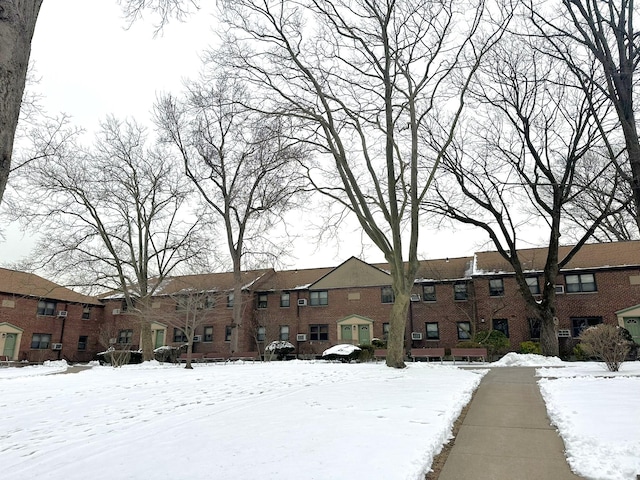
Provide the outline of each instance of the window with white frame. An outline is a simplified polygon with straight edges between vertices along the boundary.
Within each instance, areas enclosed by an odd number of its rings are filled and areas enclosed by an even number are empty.
[[[328,290],[322,290],[320,291],[311,291],[309,299],[311,306],[324,306],[328,305]]]
[[[280,296],[280,307],[290,307],[290,293],[288,292],[282,292]]]
[[[388,340],[388,336],[390,327],[390,325],[388,322],[384,322],[382,326],[383,326],[383,340],[386,341]]]
[[[572,293],[593,292],[597,291],[596,283],[594,274],[573,274],[571,275],[565,275],[565,288],[567,293]]]
[[[206,342],[212,342],[213,340],[213,326],[205,326],[203,330],[203,341]]]
[[[467,340],[471,339],[471,326],[470,322],[466,321],[462,321],[464,322],[457,322],[457,331],[458,339],[463,340]]]
[[[256,338],[258,342],[264,342],[266,339],[266,327],[264,326],[258,326],[257,329],[256,334]]]
[[[489,296],[504,296],[504,282],[502,278],[495,278],[489,280]]]
[[[260,309],[266,309],[268,305],[268,294],[264,292],[258,294],[257,308]]]
[[[384,303],[394,303],[395,297],[394,299],[394,294],[392,288],[393,287],[387,286],[381,288],[381,302]]]
[[[436,291],[435,284],[424,284],[423,287],[423,301],[428,302],[435,302],[436,300]]]
[[[37,307],[37,315],[46,316],[54,316],[56,307],[56,302],[52,301],[44,300],[39,300]]]
[[[91,315],[91,306],[87,305],[84,305],[83,308],[82,319],[86,320],[90,319]]]
[[[288,341],[290,337],[289,329],[289,325],[280,325],[279,338],[280,341]]]
[[[182,329],[178,328],[174,328],[173,337],[173,342],[183,342],[183,343],[188,341],[186,336]]]
[[[233,307],[234,301],[234,294],[233,292],[229,292],[227,295],[227,307],[229,308]]]
[[[534,295],[538,295],[541,293],[538,279],[537,275],[533,277],[526,277],[526,282],[528,286],[530,292]]]
[[[51,334],[36,333],[32,335],[31,349],[46,349],[50,348],[51,340]]]
[[[467,282],[456,282],[454,285],[454,300],[459,301],[464,301],[468,300]]]
[[[77,350],[80,351],[84,351],[87,349],[88,337],[89,336],[79,336]]]

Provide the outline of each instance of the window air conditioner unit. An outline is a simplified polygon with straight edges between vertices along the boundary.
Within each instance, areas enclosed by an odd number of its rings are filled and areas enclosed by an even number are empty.
[[[565,293],[564,289],[564,285],[556,285],[555,288],[555,293],[558,294],[563,294]]]
[[[418,302],[422,299],[421,298],[420,294],[411,294],[410,299],[411,302]]]
[[[65,318],[67,317],[67,313],[69,312],[66,311],[58,311],[58,312],[57,316],[60,317]]]
[[[117,339],[115,338],[110,338],[109,340],[109,344],[112,345],[113,345],[117,343]]]
[[[52,350],[62,350],[62,344],[60,343],[53,343],[52,346]]]
[[[558,332],[558,338],[570,338],[570,330],[568,329],[559,329]]]
[[[307,304],[307,299],[298,299],[297,304],[299,306],[306,306]]]
[[[306,341],[307,339],[307,335],[305,334],[297,334],[296,336],[296,340],[299,341]]]
[[[201,335],[194,335],[193,340],[194,343],[199,342],[201,342]]]
[[[113,309],[112,312],[113,315],[119,315],[121,311],[120,309]]]
[[[411,339],[414,340],[422,340],[422,333],[420,332],[412,332],[411,335]]]

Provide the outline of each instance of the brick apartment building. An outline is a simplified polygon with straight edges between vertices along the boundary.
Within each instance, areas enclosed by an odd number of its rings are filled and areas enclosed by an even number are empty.
[[[369,344],[374,338],[385,339],[393,299],[390,277],[383,264],[368,264],[353,257],[336,267],[279,271],[268,269],[244,272],[242,302],[243,320],[238,330],[238,351],[260,351],[272,340],[289,340],[300,355],[317,355],[330,346],[339,343]],[[73,361],[86,361],[110,344],[138,349],[140,330],[136,315],[128,312],[119,295],[110,295],[100,299],[82,295],[31,274],[0,269],[0,354],[14,360],[38,361],[63,358]],[[510,267],[496,252],[481,252],[469,257],[422,261],[416,280],[407,320],[406,347],[451,347],[480,330],[494,329],[503,331],[509,338],[512,350],[517,350],[521,342],[538,338],[539,328],[528,313]],[[556,279],[561,354],[569,354],[582,328],[601,322],[625,326],[640,344],[640,241],[585,245]],[[228,354],[233,326],[231,321],[233,277],[230,272],[176,277],[165,281],[154,298],[146,318],[150,320],[155,346],[182,344],[186,299],[197,293],[199,309],[203,315],[195,329],[194,352]],[[546,249],[527,249],[519,252],[528,273],[530,290],[535,293],[542,289],[541,274],[546,258]]]

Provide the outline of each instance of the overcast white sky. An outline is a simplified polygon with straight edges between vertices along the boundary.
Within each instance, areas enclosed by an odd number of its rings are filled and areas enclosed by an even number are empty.
[[[129,116],[146,123],[150,117],[149,112],[158,93],[167,91],[180,92],[183,80],[197,75],[200,68],[200,52],[216,42],[213,6],[195,15],[186,23],[173,22],[166,27],[162,35],[155,37],[152,17],[137,23],[127,30],[116,0],[54,0],[43,2],[32,47],[31,59],[40,81],[36,88],[44,97],[42,103],[49,114],[64,112],[72,116],[74,123],[88,130],[96,129],[99,121],[109,114],[122,118]],[[439,258],[464,256],[488,247],[482,243],[487,237],[480,235],[472,235],[468,232],[426,232],[422,235],[420,253],[425,258]],[[360,252],[359,236],[353,235],[337,250],[333,245],[314,253],[308,242],[300,242],[296,258],[288,263],[299,268],[335,265]],[[0,243],[0,264],[6,265],[28,254],[34,242],[18,233],[16,226],[2,226],[7,241]],[[374,248],[366,256],[366,261],[379,262],[385,260]]]

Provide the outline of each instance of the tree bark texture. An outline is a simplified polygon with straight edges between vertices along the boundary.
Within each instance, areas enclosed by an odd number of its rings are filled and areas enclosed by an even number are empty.
[[[0,0],[0,203],[5,191],[11,167],[15,131],[17,126],[26,79],[28,65],[31,49],[31,43],[39,11],[43,0]]]

